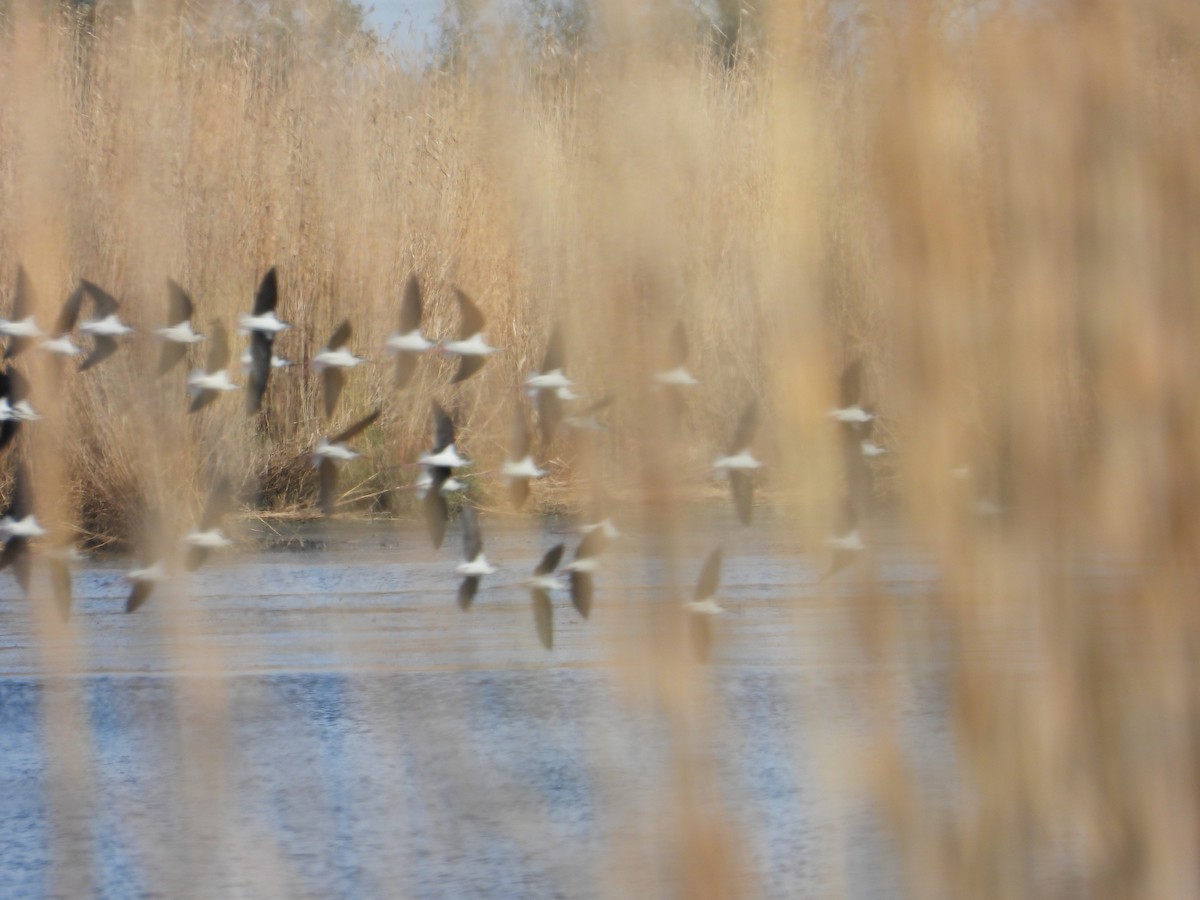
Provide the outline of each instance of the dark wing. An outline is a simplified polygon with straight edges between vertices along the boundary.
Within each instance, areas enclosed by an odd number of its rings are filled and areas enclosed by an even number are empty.
[[[537,395],[538,421],[543,451],[550,446],[559,425],[563,417],[562,401],[554,390],[540,390]]]
[[[861,395],[862,377],[862,365],[861,360],[855,360],[844,369],[840,379],[839,388],[839,408],[844,409],[856,405],[859,401]]]
[[[561,325],[556,324],[553,328],[547,345],[547,349],[543,360],[541,372],[545,374],[557,369],[563,369],[565,365],[564,343]]]
[[[440,490],[440,483],[435,479],[434,484],[422,500],[422,510],[427,529],[435,549],[440,548],[443,543],[448,519],[448,509],[447,502]]]
[[[411,273],[405,287],[400,316],[400,330],[401,334],[407,334],[420,328],[422,317],[422,298],[420,285],[416,273]]]
[[[214,402],[218,395],[218,391],[207,389],[201,389],[193,395],[188,410],[188,414],[193,414],[205,408]]]
[[[459,588],[457,600],[460,608],[464,611],[468,610],[472,604],[477,592],[480,582],[480,576],[469,576],[464,578]]]
[[[858,527],[858,521],[857,514],[852,497],[848,495],[844,499],[839,515],[835,534],[838,536],[843,536],[848,534]]]
[[[575,608],[584,619],[589,618],[593,597],[593,578],[591,573],[573,570],[570,574],[570,590],[572,603]]]
[[[678,321],[671,332],[668,358],[669,362],[668,369],[674,369],[686,365],[689,353],[689,347],[686,332],[682,321]]]
[[[64,622],[69,620],[72,601],[72,582],[69,562],[64,559],[50,557],[48,561],[55,604],[61,618]]]
[[[117,312],[119,304],[115,297],[104,290],[94,283],[82,278],[79,284],[92,299],[94,312],[97,319],[102,319]]]
[[[318,468],[319,482],[319,500],[322,513],[326,516],[331,516],[335,510],[337,487],[337,467],[333,459],[326,457],[321,460]]]
[[[514,401],[513,408],[514,412],[510,430],[510,440],[509,459],[518,462],[524,459],[530,453],[530,437],[526,413],[523,405],[519,398]]]
[[[225,515],[234,507],[234,495],[229,478],[222,478],[214,488],[211,493],[204,509],[200,522],[200,531],[207,531],[217,527]]]
[[[14,405],[28,397],[29,387],[29,382],[17,369],[10,369],[8,379],[7,390],[2,394],[9,397],[10,403]]]
[[[143,605],[153,591],[155,584],[153,581],[136,581],[132,584],[125,608],[125,613],[130,613],[134,612]]]
[[[176,366],[186,355],[186,345],[178,342],[167,340],[162,343],[159,365],[156,374],[160,377]]]
[[[250,331],[250,344],[251,364],[247,386],[246,406],[248,414],[260,412],[271,371],[271,360],[273,353],[273,338],[263,332]]]
[[[13,304],[12,321],[17,322],[22,320],[31,315],[33,306],[32,289],[25,271],[22,266],[18,266]],[[4,359],[12,359],[21,353],[30,343],[30,339],[26,337],[15,337],[10,337],[4,355]]]
[[[194,312],[194,305],[188,293],[176,282],[168,277],[167,283],[168,295],[168,325],[173,326],[181,324],[190,320]]]
[[[451,381],[452,384],[456,384],[466,380],[479,371],[483,366],[486,360],[485,356],[461,356],[458,370]]]
[[[19,521],[31,514],[33,506],[32,484],[27,467],[24,462],[19,462],[16,467],[14,477],[13,489],[8,508],[4,511],[3,516]]]
[[[185,567],[187,571],[192,572],[196,570],[207,558],[210,552],[209,548],[197,546],[191,546],[188,551],[185,561]]]
[[[475,559],[483,550],[483,543],[476,513],[472,506],[464,506],[462,511],[464,560],[469,562]]]
[[[418,354],[401,350],[397,357],[394,385],[396,389],[403,389],[410,383],[416,371],[418,360]]]
[[[54,337],[60,337],[73,331],[77,322],[80,312],[85,290],[82,283],[69,295],[62,308],[55,324]]]
[[[751,525],[753,512],[753,496],[754,486],[752,478],[745,470],[730,470],[729,479],[733,501],[739,521],[744,525]]]
[[[452,420],[442,407],[435,400],[432,406],[435,430],[434,453],[439,453],[455,442],[455,429]]]
[[[509,484],[509,496],[512,506],[516,509],[521,508],[526,501],[530,492],[529,484],[529,480],[525,478],[512,478]]]
[[[263,277],[255,297],[252,312],[254,316],[259,316],[276,309],[278,294],[276,267],[272,267]]]
[[[94,339],[93,348],[90,354],[81,365],[79,371],[85,371],[97,365],[115,353],[118,349],[118,345],[114,338],[104,335],[95,335]]]
[[[352,332],[352,328],[348,319],[342,321],[337,327],[329,339],[326,348],[330,350],[337,350],[348,345]]]
[[[753,441],[757,425],[757,405],[756,401],[751,401],[743,412],[739,420],[729,447],[729,455],[734,455],[749,448]]]
[[[693,651],[698,662],[703,663],[707,662],[710,656],[712,641],[712,617],[708,615],[696,614],[688,616],[690,620],[689,625]]]
[[[17,419],[8,419],[0,423],[0,452],[8,447],[15,439],[20,429],[22,423]]]
[[[466,340],[482,331],[485,324],[485,320],[481,312],[471,298],[458,288],[454,288],[454,292],[458,301],[461,318],[459,336],[459,340]]]
[[[219,321],[213,323],[210,348],[207,361],[207,373],[211,375],[228,367],[231,354],[227,331],[223,324]]]
[[[546,552],[533,572],[537,576],[545,575],[556,570],[561,560],[564,550],[564,543],[559,543]]]
[[[531,595],[536,629],[540,641],[547,650],[551,650],[553,646],[553,607],[548,593],[541,589],[533,589]]]
[[[16,537],[8,539],[0,555],[0,569],[4,569],[11,565],[15,576],[24,593],[28,595],[31,577],[31,561],[28,549],[28,539],[23,537]]]
[[[330,443],[344,443],[355,437],[362,432],[377,420],[381,414],[382,409],[378,407],[362,419],[352,425],[331,439]]]
[[[720,579],[722,559],[722,549],[718,548],[711,552],[704,565],[696,587],[694,599],[700,601],[707,599],[715,595],[719,585]]]
[[[344,372],[338,367],[326,367],[321,374],[322,379],[323,407],[326,418],[331,417],[342,391],[345,381]]]
[[[578,545],[575,552],[575,559],[585,559],[597,556],[605,550],[609,542],[603,528],[597,527],[587,532]]]

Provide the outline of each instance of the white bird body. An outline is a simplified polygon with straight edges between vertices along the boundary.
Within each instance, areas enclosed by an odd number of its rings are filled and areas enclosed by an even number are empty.
[[[313,369],[319,372],[326,368],[352,368],[363,362],[362,358],[357,357],[344,346],[333,350],[325,349],[313,356],[310,362]]]
[[[166,580],[167,574],[164,564],[160,561],[148,566],[132,570],[126,573],[126,578],[131,581],[136,582],[150,582],[154,583]]]
[[[193,396],[205,390],[222,391],[229,391],[236,390],[239,386],[230,380],[227,370],[223,369],[211,374],[207,373],[202,370],[198,369],[192,372],[188,379],[188,389]]]
[[[233,546],[233,541],[226,537],[219,527],[203,531],[193,531],[186,536],[185,541],[189,546],[212,549],[224,548]]]
[[[458,564],[456,568],[457,573],[466,576],[482,576],[492,574],[498,570],[488,563],[484,554],[480,551],[472,560]]]
[[[729,470],[751,470],[763,467],[762,462],[754,458],[752,452],[747,448],[735,454],[720,457],[714,461],[713,466],[719,473]]]
[[[831,537],[826,540],[826,545],[835,550],[854,551],[860,551],[865,549],[865,545],[857,528],[855,528],[843,535]]]
[[[385,342],[385,348],[392,352],[426,352],[437,345],[433,342],[428,340],[421,334],[419,328],[406,333],[392,333]]]
[[[456,354],[462,356],[485,356],[497,352],[498,348],[489,346],[483,338],[481,331],[463,340],[455,340],[443,342],[440,346],[442,351]]]
[[[869,458],[876,457],[888,453],[887,449],[876,444],[872,441],[868,439],[862,441],[860,445],[863,456]]]
[[[556,368],[546,373],[542,374],[536,372],[531,375],[523,382],[523,386],[532,392],[543,390],[556,390],[559,394],[560,399],[575,399],[575,395],[571,394],[568,389],[574,384],[564,374],[561,368]],[[564,397],[562,392],[567,390],[568,396]]]
[[[872,421],[875,417],[875,415],[866,411],[857,405],[834,409],[830,411],[829,416],[840,422],[862,424]]]
[[[687,371],[686,367],[681,365],[673,369],[655,374],[654,379],[657,384],[671,386],[694,386],[701,383]]]
[[[552,572],[544,574],[535,575],[524,582],[524,586],[536,590],[540,589],[548,592],[566,590],[567,586]]]
[[[55,338],[44,341],[38,346],[43,350],[65,356],[74,356],[78,355],[82,352],[81,348],[72,343],[69,334],[65,334]]]
[[[175,343],[186,344],[193,344],[201,342],[205,339],[204,335],[196,333],[193,329],[189,319],[176,324],[156,329],[154,333],[161,338]]]
[[[717,615],[727,612],[711,597],[700,600],[685,601],[684,605],[685,609],[694,614],[709,615]]]
[[[0,319],[0,334],[15,337],[41,337],[45,334],[37,325],[32,315],[16,321]]]
[[[239,332],[244,333],[256,331],[268,334],[276,334],[291,327],[290,323],[281,322],[277,317],[273,309],[260,315],[254,315],[242,314],[239,318]]]
[[[132,333],[134,329],[120,321],[117,313],[111,313],[101,319],[82,323],[79,327],[85,333],[98,336],[116,337]]]
[[[32,407],[27,400],[21,399],[11,406],[7,397],[0,397],[0,422],[13,420],[22,421],[36,421],[42,418]]]
[[[37,521],[32,513],[18,520],[7,516],[0,518],[0,538],[6,541],[12,538],[33,538],[43,536],[48,533]]]
[[[249,349],[246,349],[240,359],[240,365],[243,372],[247,373],[253,368],[253,358]],[[285,368],[293,365],[292,361],[286,359],[272,354],[269,366],[273,369]]]
[[[459,456],[453,442],[438,453],[432,454],[422,454],[419,458],[419,462],[427,466],[455,468],[470,465],[469,461]]]
[[[597,522],[583,525],[578,527],[577,531],[582,534],[587,534],[600,529],[607,539],[611,540],[619,536],[620,532],[610,518],[607,517]]]
[[[543,477],[547,472],[538,468],[531,454],[518,461],[507,460],[503,463],[501,474],[506,477],[511,478],[535,479]]]
[[[585,557],[578,557],[563,567],[561,571],[566,572],[593,573],[599,569],[599,561],[596,557],[590,556]]]
[[[358,458],[361,454],[351,449],[344,443],[331,443],[322,437],[313,453],[314,465],[319,465],[320,461],[327,458],[345,461]]]
[[[431,473],[428,469],[424,469],[415,482],[413,488],[419,500],[424,498],[433,485],[433,478]],[[452,476],[443,481],[439,489],[440,494],[445,495],[464,490],[467,484]]]

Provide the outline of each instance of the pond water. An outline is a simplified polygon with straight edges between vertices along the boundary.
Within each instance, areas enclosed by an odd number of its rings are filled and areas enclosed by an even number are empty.
[[[794,539],[776,527],[701,527],[669,566],[641,554],[647,536],[623,534],[599,575],[593,616],[584,622],[564,597],[555,597],[555,647],[548,653],[537,641],[528,594],[521,586],[560,523],[494,530],[485,522],[486,550],[501,571],[486,579],[471,611],[456,607],[457,525],[436,552],[419,529],[397,524],[319,524],[262,529],[251,550],[215,556],[195,575],[164,584],[139,613],[124,615],[126,559],[89,560],[77,566],[72,624],[62,626],[0,573],[0,896],[588,897],[661,895],[673,881],[672,850],[687,816],[712,814],[730,830],[746,896],[895,897],[897,873],[881,826],[846,759],[868,751],[875,729],[861,703],[861,683],[881,673],[903,680],[899,730],[918,761],[935,770],[949,758],[941,636],[924,600],[933,569],[908,553],[883,548],[878,569],[902,628],[914,634],[912,658],[885,658],[868,650],[854,574],[819,582],[824,554],[798,554]],[[709,665],[676,664],[677,676],[655,669],[661,659],[680,659],[670,642],[681,594],[666,587],[675,572],[688,591],[707,553],[720,541],[726,547],[722,597],[732,612],[718,619]],[[680,716],[678,679],[702,711]],[[681,759],[700,784],[680,778]]]

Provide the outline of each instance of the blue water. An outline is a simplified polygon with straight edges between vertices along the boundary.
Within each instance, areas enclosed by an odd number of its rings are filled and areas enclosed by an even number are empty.
[[[883,562],[902,621],[915,621],[930,658],[916,665],[872,657],[861,637],[864,613],[853,576],[820,585],[815,577],[825,560],[787,551],[786,536],[734,537],[727,551],[723,596],[732,613],[717,620],[711,664],[689,669],[703,704],[699,719],[681,722],[667,701],[672,675],[660,684],[654,666],[685,620],[665,582],[667,568],[634,554],[638,539],[624,537],[597,578],[596,608],[587,622],[556,597],[556,649],[547,653],[536,640],[528,597],[519,584],[555,536],[531,529],[488,533],[487,553],[502,570],[485,581],[475,608],[465,614],[455,607],[457,532],[438,553],[409,528],[337,526],[305,532],[317,548],[299,552],[255,550],[215,557],[195,575],[164,586],[137,615],[123,614],[125,560],[87,561],[76,572],[77,597],[70,629],[61,628],[0,575],[0,897],[91,896],[531,897],[656,896],[669,891],[674,836],[680,831],[680,759],[690,759],[702,777],[687,789],[693,808],[724,821],[736,837],[745,894],[772,897],[893,897],[897,881],[885,834],[862,789],[830,763],[842,749],[863,750],[872,738],[872,718],[857,699],[865,679],[896,668],[912,685],[902,719],[917,757],[935,761],[948,756],[943,669],[921,599],[929,566],[898,555]],[[716,533],[683,548],[675,569],[693,578]]]

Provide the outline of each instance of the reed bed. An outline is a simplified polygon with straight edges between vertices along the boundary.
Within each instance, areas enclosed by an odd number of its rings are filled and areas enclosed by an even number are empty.
[[[315,494],[308,452],[324,429],[313,379],[302,371],[274,375],[264,419],[248,419],[235,399],[188,418],[181,375],[152,380],[155,347],[145,333],[163,321],[167,276],[193,293],[201,321],[235,322],[269,265],[280,271],[281,354],[303,364],[344,316],[372,363],[351,373],[338,424],[383,405],[383,424],[345,483],[355,497],[406,516],[410,463],[428,442],[430,398],[452,407],[480,476],[475,501],[502,510],[497,470],[519,379],[538,367],[551,324],[565,326],[569,373],[595,397],[614,394],[609,431],[587,445],[541,448],[553,472],[533,498],[544,509],[582,507],[599,481],[656,537],[645,552],[676,559],[694,507],[718,496],[709,467],[749,399],[760,402],[763,507],[801,534],[794,552],[820,555],[845,489],[837,429],[828,417],[842,365],[861,358],[889,454],[877,464],[874,514],[937,563],[923,606],[943,627],[936,636],[911,631],[869,553],[853,571],[846,613],[869,666],[851,691],[872,726],[853,741],[829,728],[827,777],[849,785],[881,817],[898,861],[897,897],[1183,897],[1200,895],[1197,822],[1200,448],[1196,222],[1200,221],[1200,7],[1170,0],[995,4],[783,3],[725,14],[720,38],[671,6],[604,0],[576,32],[481,25],[455,33],[454,53],[403,54],[343,25],[333,8],[312,2],[293,21],[233,20],[204,4],[154,11],[100,3],[86,16],[15,3],[0,20],[0,284],[25,265],[45,324],[80,276],[110,288],[142,333],[96,371],[52,376],[33,359],[34,401],[47,417],[26,432],[47,519],[101,542],[126,540],[148,501],[190,521],[215,473],[230,473],[258,514],[310,509]],[[659,896],[753,896],[760,890],[728,804],[711,792],[709,689],[686,645],[668,640],[680,619],[623,605],[645,635],[611,649],[634,702],[663,711],[674,780],[661,786],[661,839],[615,852],[610,889],[616,895],[647,870]],[[451,286],[477,297],[500,353],[460,388],[450,387],[450,363],[428,358],[407,390],[394,392],[384,345],[410,271],[426,289],[427,334],[446,337],[457,326]],[[944,651],[950,765],[931,773],[909,755],[899,721],[915,659]],[[676,321],[684,321],[700,386],[676,429],[649,384]],[[82,715],[69,697],[47,712],[61,747]],[[1024,665],[996,667],[996,635],[1022,634]],[[86,797],[87,771],[66,751],[57,764]],[[219,687],[197,699],[217,728],[225,715]],[[270,857],[258,886],[283,896]],[[226,809],[216,797],[204,822],[219,832]],[[822,896],[855,895],[835,878]],[[220,685],[219,658],[198,664]],[[171,627],[200,628],[192,613]]]

